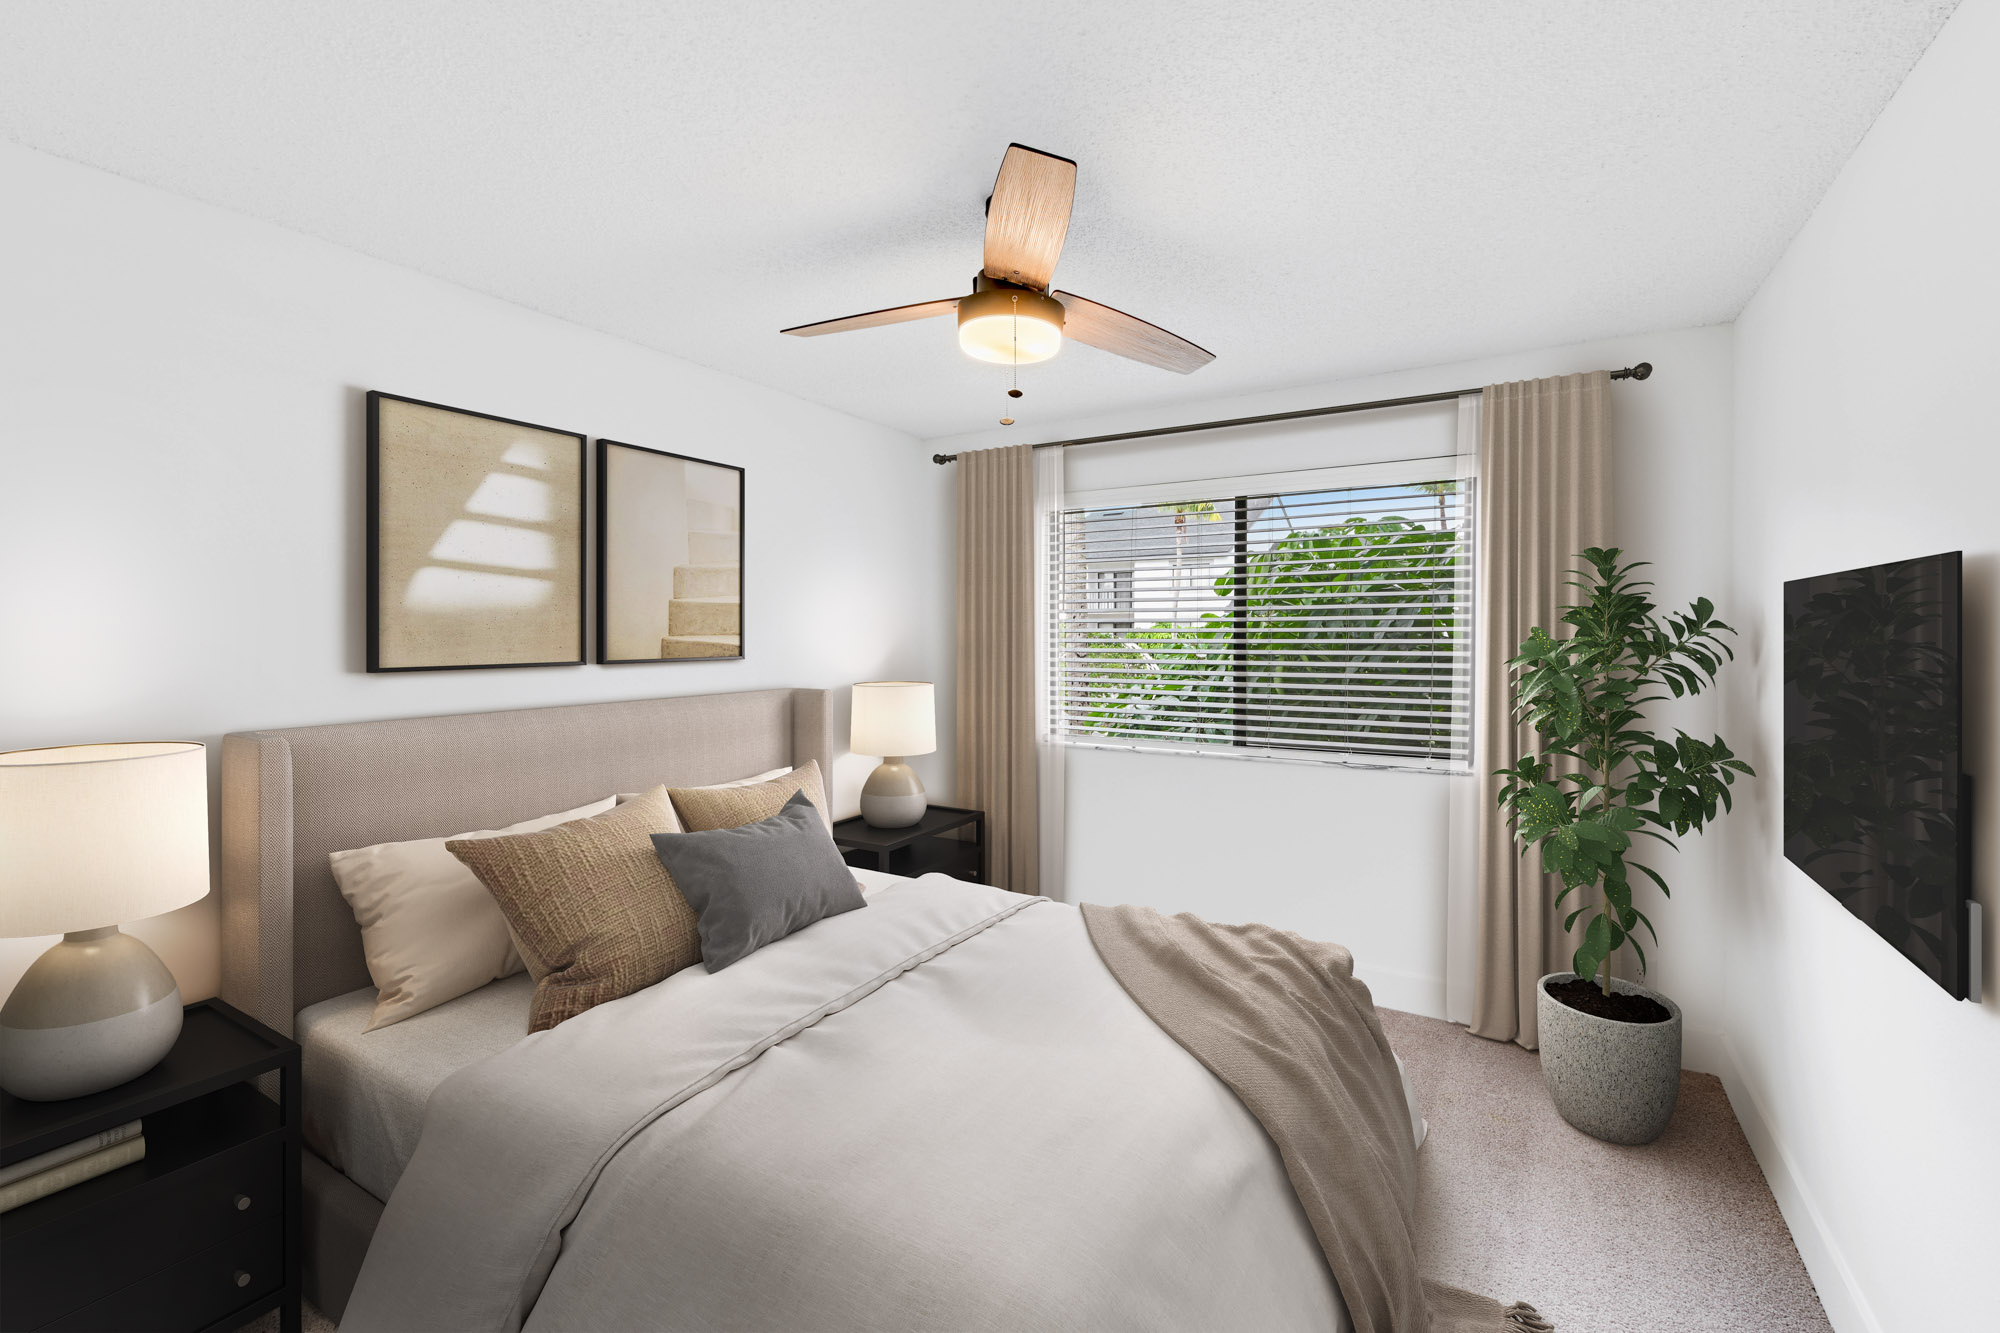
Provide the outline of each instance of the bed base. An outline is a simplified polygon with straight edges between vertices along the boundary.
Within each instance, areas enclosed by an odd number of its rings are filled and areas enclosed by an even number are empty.
[[[374,1233],[386,1205],[312,1152],[302,1152],[302,1232],[305,1299],[336,1323],[341,1319]]]

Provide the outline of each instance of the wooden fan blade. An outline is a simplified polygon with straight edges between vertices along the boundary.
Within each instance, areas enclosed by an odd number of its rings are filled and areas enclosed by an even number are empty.
[[[958,298],[950,298],[868,312],[784,329],[781,333],[806,337],[931,318],[951,313],[957,309]]]
[[[1006,152],[988,203],[983,272],[990,278],[1047,292],[1066,236],[1074,200],[1076,165],[1073,161],[1011,143]]]
[[[1065,307],[1064,336],[1123,357],[1182,374],[1192,373],[1216,359],[1214,354],[1166,330],[1108,306],[1060,290],[1052,294]]]

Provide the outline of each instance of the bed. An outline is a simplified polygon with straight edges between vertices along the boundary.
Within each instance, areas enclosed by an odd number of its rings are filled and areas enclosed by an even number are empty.
[[[534,982],[522,971],[401,1022],[372,1032],[367,1029],[376,999],[376,990],[368,985],[306,1007],[297,1015],[295,1036],[302,1048],[303,1120],[309,1150],[377,1200],[386,1202],[417,1147],[429,1098],[447,1078],[478,1061],[497,1055],[520,1041],[526,1029]],[[858,867],[853,873],[867,895],[897,883],[902,877]]]
[[[358,927],[330,872],[329,853],[387,841],[442,836],[467,829],[494,828],[650,784],[702,785],[814,760],[828,772],[833,754],[829,693],[819,689],[777,689],[723,694],[230,733],[222,743],[219,892],[223,922],[222,997],[281,1032],[296,1034],[299,1012],[370,985]],[[385,1202],[332,1165],[310,1137],[302,1165],[306,1298],[338,1320]]]
[[[584,1328],[641,1323],[663,1327],[1353,1327],[1342,1291],[1279,1150],[1241,1099],[1128,996],[1094,951],[1079,909],[932,876],[916,881],[858,871],[870,909],[824,919],[711,976],[698,966],[526,1038],[527,977],[505,979],[391,1027],[362,1034],[372,993],[358,929],[326,862],[332,851],[503,825],[655,784],[701,786],[810,760],[830,772],[829,698],[823,690],[768,691],[232,734],[223,743],[224,997],[305,1045],[305,1262],[307,1299],[356,1327]],[[1413,1161],[1406,1080],[1385,1094],[1403,1123],[1394,1153]]]

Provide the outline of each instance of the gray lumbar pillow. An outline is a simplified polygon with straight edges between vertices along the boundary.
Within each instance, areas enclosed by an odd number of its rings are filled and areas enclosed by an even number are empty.
[[[696,913],[704,966],[711,974],[824,917],[865,906],[865,900],[812,802],[800,791],[773,817],[738,827],[697,832],[652,834],[657,857]]]

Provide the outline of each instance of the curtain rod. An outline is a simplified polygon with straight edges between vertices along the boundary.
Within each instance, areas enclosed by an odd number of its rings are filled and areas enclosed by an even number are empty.
[[[1420,395],[1167,427],[1032,444],[1033,449],[1063,448],[1302,419],[1331,415],[1453,400],[1466,394],[1480,392],[1479,387]],[[1608,372],[1611,380],[1645,380],[1652,374],[1651,362],[1640,362],[1633,366]],[[931,457],[934,464],[943,465],[955,461],[959,455],[936,453]]]

